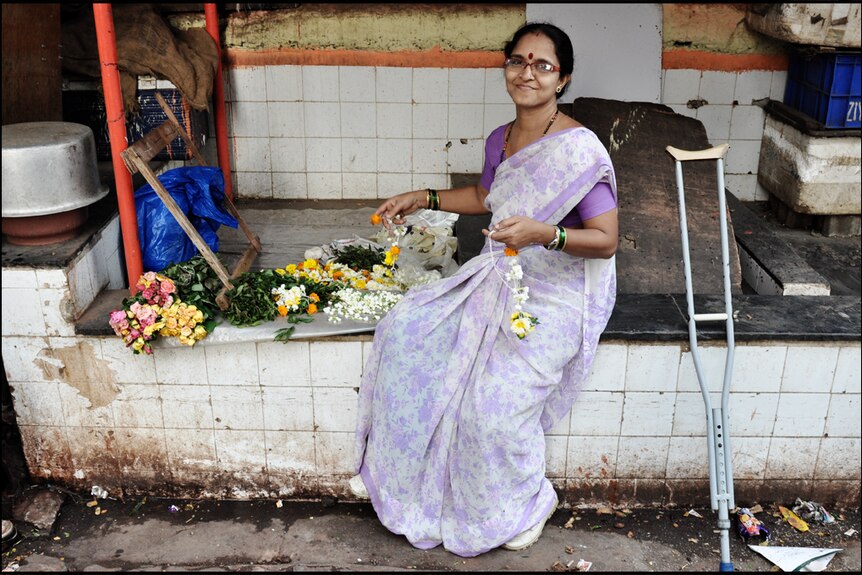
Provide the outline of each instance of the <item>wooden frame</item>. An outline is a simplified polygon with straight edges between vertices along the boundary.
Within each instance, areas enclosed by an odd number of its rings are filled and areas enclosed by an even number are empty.
[[[150,167],[148,162],[178,137],[182,138],[197,164],[201,166],[207,165],[192,139],[180,124],[160,93],[154,95],[168,118],[164,123],[150,131],[139,140],[121,153],[124,162],[131,174],[140,173],[152,187],[209,265],[215,272],[223,285],[216,297],[216,302],[222,311],[227,309],[229,302],[226,296],[226,291],[234,287],[230,281],[249,269],[262,249],[259,238],[251,230],[239,213],[231,199],[225,195],[225,206],[235,218],[249,240],[249,244],[234,268],[230,273],[212,251],[171,196],[164,187]]]

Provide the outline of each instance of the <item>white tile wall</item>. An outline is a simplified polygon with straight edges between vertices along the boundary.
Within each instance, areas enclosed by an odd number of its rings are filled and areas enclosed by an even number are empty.
[[[266,447],[263,429],[251,430],[215,429],[214,434],[218,466],[220,470],[232,472],[241,472],[245,474],[266,472]]]
[[[566,477],[566,460],[567,454],[568,438],[564,436],[548,436],[546,439],[546,451],[545,455],[546,461],[546,475],[551,478],[562,478]]]
[[[774,430],[774,436],[787,438],[808,437],[817,437],[823,435],[830,396],[825,393],[781,393],[779,399]]]
[[[731,464],[733,477],[740,480],[751,479],[760,479],[764,478],[769,449],[770,437],[738,437],[731,432],[730,446],[732,454]]]
[[[858,481],[860,477],[860,467],[862,463],[860,459],[860,441],[858,437],[850,438],[830,438],[822,438],[814,475],[816,479],[829,478],[854,480]]]
[[[116,337],[86,338],[62,334],[48,338],[49,326],[39,335],[3,334],[4,363],[23,436],[34,448],[32,466],[48,469],[67,454],[84,477],[122,473],[127,480],[152,477],[157,470],[132,466],[139,445],[151,445],[156,467],[162,464],[177,478],[216,471],[260,478],[262,491],[281,477],[301,474],[313,485],[353,474],[357,394],[362,368],[371,348],[370,338],[289,342],[248,342],[190,348],[156,346],[155,356],[132,355]],[[573,408],[547,435],[546,450],[548,476],[559,479],[707,478],[704,404],[693,373],[693,360],[682,344],[613,343],[601,344],[588,381]],[[860,346],[849,344],[738,344],[730,405],[730,425],[735,477],[745,479],[858,479],[860,475]],[[117,392],[107,405],[93,406],[85,393],[62,380],[52,349],[73,347],[82,341],[94,345],[106,379],[98,384]],[[59,291],[66,289],[60,273],[19,273],[4,269],[4,290]],[[719,345],[700,347],[707,374],[723,372],[725,349]],[[104,446],[112,444],[116,457],[105,457]],[[721,405],[718,392],[710,394],[714,407]],[[14,315],[24,313],[18,306],[7,309]],[[718,376],[712,389],[721,388]]]
[[[179,385],[159,385],[159,391],[162,402],[162,411],[164,423],[166,430],[174,429],[179,430],[211,430],[214,426],[214,419],[210,392],[208,387]],[[210,432],[210,442],[213,437]],[[168,433],[168,438],[173,434]]]
[[[496,127],[514,118],[514,107],[505,89],[504,78],[500,69],[395,68],[355,66],[269,66],[232,69],[227,76],[231,85],[229,131],[233,147],[237,196],[253,198],[308,198],[313,199],[382,198],[418,187],[450,187],[449,174],[481,172],[484,156],[484,138]],[[275,139],[298,140],[284,143],[290,149],[276,150]],[[351,153],[361,144],[362,156]],[[362,173],[363,177],[345,177],[351,173]],[[261,141],[272,139],[268,150]],[[415,137],[424,140],[417,149]],[[244,141],[258,138],[261,142]],[[268,180],[264,174],[273,172]]]
[[[626,362],[626,391],[647,392],[661,391],[662,392],[673,391],[677,389],[677,382],[680,365],[680,357],[679,348],[675,346],[651,345],[643,346],[629,346]]]
[[[862,347],[858,346],[851,346],[849,347],[842,347],[839,352],[832,390],[833,393],[858,393],[862,392],[862,378],[860,378],[859,365],[862,364]]]
[[[602,436],[584,437],[574,436],[569,438],[567,459],[566,476],[572,478],[600,478],[615,477],[617,473],[618,453],[621,443],[631,441],[627,438],[622,439],[618,436]]]
[[[623,419],[621,427],[621,436],[669,436],[672,430],[675,399],[675,392],[626,392],[623,408]]]
[[[58,382],[38,382],[38,383],[22,381],[11,385],[11,392],[14,399],[16,416],[19,420],[24,421],[31,425],[61,427],[65,425],[65,421],[63,415]]]
[[[837,348],[825,347],[815,347],[795,348],[791,347],[787,355],[781,386],[781,392],[796,392],[800,393],[811,392],[827,392],[831,390],[839,351]]]
[[[410,103],[412,98],[413,69],[409,68],[391,67],[376,67],[376,102],[381,103]]]
[[[820,440],[814,437],[808,438],[773,437],[770,446],[766,469],[766,476],[772,479],[813,479],[820,444]]]
[[[664,70],[662,86],[662,102],[681,114],[695,117],[704,124],[708,137],[713,145],[725,142],[730,144],[725,169],[726,188],[743,201],[760,201],[768,199],[768,192],[757,184],[757,164],[765,117],[761,104],[767,98],[782,101],[787,72],[767,71],[721,72],[693,70]],[[705,100],[706,104],[694,111],[685,105],[691,100]]]
[[[302,70],[301,66],[283,65],[265,66],[266,80],[266,93],[270,102],[278,101],[291,102],[301,102],[303,97],[302,82]],[[237,72],[242,69],[232,69],[232,71]],[[237,99],[241,100],[244,98],[238,97]]]
[[[267,448],[266,456],[268,473],[299,473],[312,474],[316,471],[315,454],[315,441],[314,434],[310,432],[290,432],[267,430],[265,433]]]
[[[188,472],[211,472],[217,469],[214,433],[211,429],[185,429],[181,431],[166,429],[165,440],[168,460],[172,469],[182,469]]]
[[[619,442],[616,470],[616,477],[623,479],[632,478],[665,478],[670,441],[670,437],[631,437],[621,436]]]
[[[255,66],[228,70],[231,99],[229,131],[232,137],[270,138],[288,137],[305,139],[308,160],[314,155],[309,142],[319,138],[414,138],[476,141],[479,148],[490,131],[513,118],[514,112],[500,69],[465,69],[328,66]],[[782,99],[787,72],[758,71],[726,72],[692,70],[665,70],[662,79],[662,102],[680,113],[702,120],[711,143],[730,142],[731,148],[725,174],[729,190],[743,200],[766,200],[769,194],[756,183],[756,153],[749,153],[761,138],[764,115],[760,104],[765,98]],[[341,187],[345,182],[330,178],[303,181],[282,179],[272,194],[238,184],[238,193],[246,197],[323,198],[385,197],[430,179],[440,182],[441,187],[449,186],[448,174],[481,172],[482,152],[472,152],[468,158],[454,159],[454,152],[447,163],[433,160],[430,166],[417,165],[416,158],[407,170],[385,173],[425,175],[414,179],[378,178],[373,193],[364,186],[333,190],[331,186]],[[337,168],[319,169],[310,166],[283,171],[327,173]],[[237,171],[242,171],[246,163],[239,156],[249,148],[236,150]],[[708,102],[697,109],[687,108],[687,102],[700,99]]]
[[[666,477],[670,479],[679,479],[683,478],[694,479],[709,479],[709,464],[707,440],[705,437],[671,437],[667,463]]]

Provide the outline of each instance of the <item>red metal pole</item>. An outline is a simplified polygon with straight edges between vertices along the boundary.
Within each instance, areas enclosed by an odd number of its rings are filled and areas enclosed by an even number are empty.
[[[213,105],[215,117],[214,124],[216,131],[216,139],[218,160],[224,176],[225,186],[225,192],[228,198],[234,199],[232,189],[229,142],[227,135],[226,112],[222,66],[222,58],[217,4],[206,2],[205,6],[206,29],[215,42],[218,55],[218,60],[214,83]]]
[[[134,293],[134,287],[143,271],[132,180],[131,176],[120,155],[128,146],[123,103],[117,59],[116,38],[111,4],[93,4],[97,40],[110,142],[114,176],[118,198],[120,220],[130,293]]]

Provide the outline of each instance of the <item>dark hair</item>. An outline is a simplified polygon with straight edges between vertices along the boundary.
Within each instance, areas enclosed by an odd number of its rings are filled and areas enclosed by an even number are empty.
[[[504,54],[506,58],[510,57],[517,43],[527,34],[534,33],[543,35],[553,42],[555,50],[555,54],[559,61],[560,71],[560,76],[571,76],[574,64],[573,46],[569,37],[565,32],[556,26],[549,23],[534,22],[527,23],[515,32],[511,40],[504,45]],[[567,82],[562,90],[555,95],[559,99],[566,91],[571,82]]]

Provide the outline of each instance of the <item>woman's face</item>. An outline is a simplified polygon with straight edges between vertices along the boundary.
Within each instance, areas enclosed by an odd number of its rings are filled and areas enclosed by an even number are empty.
[[[515,104],[531,107],[546,104],[551,100],[556,100],[556,89],[565,83],[557,71],[543,73],[532,66],[526,66],[520,70],[506,67],[504,72],[507,90]],[[553,42],[546,36],[536,33],[531,33],[521,38],[513,50],[510,57],[522,60],[528,63],[546,62],[557,67],[560,63],[556,55]]]

